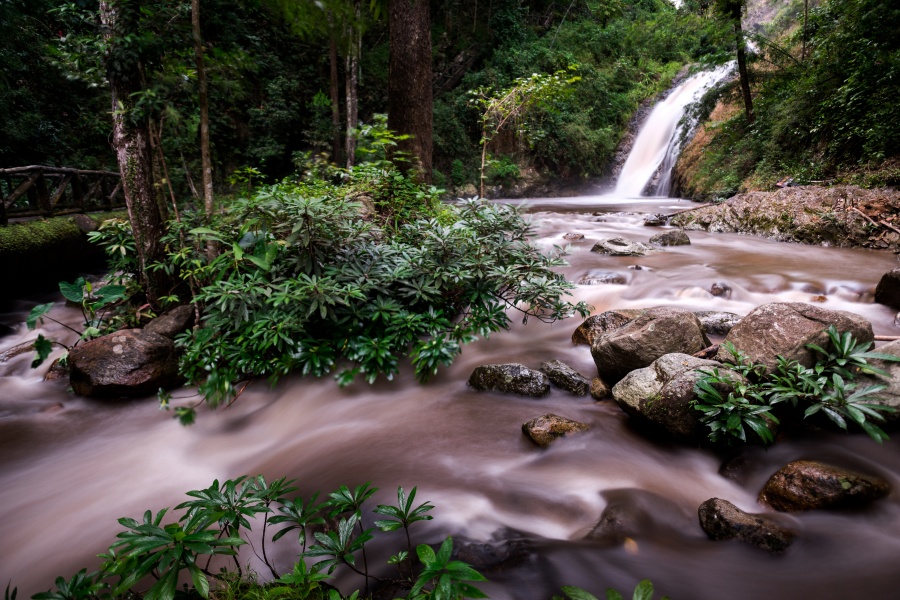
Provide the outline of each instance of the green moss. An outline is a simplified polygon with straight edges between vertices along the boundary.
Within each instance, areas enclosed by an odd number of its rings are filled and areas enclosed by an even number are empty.
[[[71,216],[67,216],[21,223],[15,223],[0,227],[0,259],[7,260],[19,257],[26,257],[43,253],[47,250],[61,245],[66,246],[73,243],[81,243],[84,239],[84,235]],[[109,212],[91,215],[97,222],[110,218],[123,216],[123,212]]]

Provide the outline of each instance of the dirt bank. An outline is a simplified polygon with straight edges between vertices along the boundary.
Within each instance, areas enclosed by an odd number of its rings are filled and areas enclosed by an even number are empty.
[[[865,189],[856,186],[844,185],[830,187],[806,186],[785,188],[774,192],[749,192],[736,195],[724,202],[688,210],[678,214],[671,219],[672,224],[686,229],[745,233],[764,236],[779,240],[806,244],[900,250],[900,190],[887,188]]]

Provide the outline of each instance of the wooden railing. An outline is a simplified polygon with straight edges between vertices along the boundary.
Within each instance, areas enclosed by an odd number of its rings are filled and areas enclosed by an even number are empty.
[[[26,166],[0,170],[0,225],[6,225],[10,218],[43,217],[112,209],[124,206],[120,174],[116,172],[42,166]]]

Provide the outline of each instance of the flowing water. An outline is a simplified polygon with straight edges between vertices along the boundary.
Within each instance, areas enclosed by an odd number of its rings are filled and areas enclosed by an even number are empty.
[[[683,130],[692,128],[692,123],[683,123],[683,118],[688,107],[700,99],[704,93],[731,73],[735,67],[733,62],[712,70],[697,72],[670,91],[666,98],[656,104],[642,126],[635,140],[633,148],[623,166],[616,185],[614,195],[620,198],[639,197],[645,192],[655,177],[654,196],[668,196],[671,186],[671,172],[680,151]]]
[[[197,425],[186,429],[158,410],[154,400],[109,403],[67,395],[64,384],[44,383],[28,367],[29,355],[0,366],[0,579],[13,581],[25,595],[50,587],[53,577],[98,564],[94,556],[107,548],[117,530],[116,518],[179,503],[184,491],[244,473],[296,477],[304,493],[371,481],[382,488],[377,500],[388,501],[395,486],[419,486],[420,497],[436,503],[436,520],[420,528],[418,541],[435,541],[445,534],[472,541],[526,540],[532,552],[517,565],[487,573],[491,582],[483,587],[494,598],[547,599],[565,583],[600,591],[608,585],[625,590],[646,576],[672,598],[894,598],[900,579],[895,560],[900,550],[900,498],[895,494],[862,512],[815,512],[781,519],[800,531],[800,538],[784,556],[774,557],[738,543],[709,542],[697,524],[696,509],[706,499],[720,496],[749,511],[761,511],[754,498],[767,477],[790,459],[817,458],[883,475],[900,490],[900,457],[897,440],[879,446],[863,435],[811,434],[746,452],[748,466],[737,481],[719,475],[721,457],[709,451],[655,442],[630,429],[626,416],[610,401],[596,402],[555,390],[542,400],[471,391],[464,382],[474,367],[485,362],[519,362],[533,367],[557,357],[589,376],[594,369],[588,348],[569,342],[576,320],[549,325],[533,321],[466,347],[458,362],[424,387],[414,384],[407,368],[397,382],[338,389],[332,381],[289,377],[273,389],[255,382],[230,409],[200,413]],[[643,227],[640,212],[670,212],[691,206],[684,200],[625,200],[590,197],[530,202],[542,246],[551,247],[567,232],[585,233],[586,240],[574,243],[566,275],[573,280],[603,271],[623,274],[628,284],[580,286],[574,295],[600,310],[661,305],[745,313],[764,302],[822,300],[825,308],[855,311],[872,320],[877,334],[895,334],[891,311],[870,301],[879,276],[897,264],[891,253],[789,245],[746,236],[691,232],[692,244],[637,258],[605,257],[588,252],[594,238],[621,235],[643,241],[659,229]],[[625,503],[647,511],[633,544],[612,547],[582,540],[609,502]],[[521,423],[549,411],[591,424],[591,431],[541,451],[521,434]],[[23,327],[0,341],[1,350],[29,337]],[[36,298],[2,317],[7,322],[21,321]],[[730,297],[714,297],[706,291],[714,281],[731,287]],[[293,549],[279,541],[281,565],[291,565]],[[60,319],[76,320],[71,309],[59,308]]]
[[[563,585],[579,585],[600,594],[608,586],[629,591],[639,580],[650,577],[659,591],[675,599],[895,598],[900,587],[900,496],[896,493],[865,510],[779,516],[800,533],[798,540],[783,556],[775,557],[736,542],[709,542],[697,523],[696,508],[709,497],[723,498],[750,512],[764,511],[755,498],[766,479],[786,462],[802,458],[819,459],[881,475],[900,490],[900,454],[897,439],[879,446],[863,435],[800,433],[766,450],[755,448],[742,452],[736,479],[720,475],[723,457],[710,451],[658,442],[637,433],[612,401],[597,402],[557,390],[540,400],[473,391],[465,385],[469,374],[479,364],[517,362],[533,367],[557,357],[589,377],[595,371],[588,347],[570,344],[575,319],[553,324],[515,322],[510,331],[467,346],[455,364],[424,386],[414,384],[408,364],[396,381],[338,389],[333,381],[288,377],[273,388],[255,381],[232,407],[215,412],[201,411],[196,426],[182,428],[151,399],[109,402],[73,397],[62,383],[44,383],[25,354],[0,365],[0,586],[11,580],[23,597],[50,588],[55,577],[95,566],[119,529],[115,519],[178,504],[185,491],[244,474],[295,478],[303,494],[371,481],[381,489],[375,501],[389,502],[397,486],[419,487],[419,499],[434,502],[436,519],[414,530],[415,542],[436,542],[451,533],[457,542],[513,543],[518,559],[485,573],[490,581],[481,587],[494,599],[547,600]],[[615,272],[627,283],[578,287],[573,298],[591,303],[595,311],[669,305],[695,310],[722,310],[745,314],[760,304],[778,301],[816,301],[826,308],[855,311],[871,320],[877,334],[898,334],[891,310],[872,303],[872,291],[881,274],[897,265],[892,253],[791,245],[738,235],[691,233],[692,244],[632,259],[591,254],[592,240],[619,235],[644,242],[659,229],[643,227],[642,214],[689,209],[691,203],[672,199],[622,199],[640,194],[646,181],[624,195],[529,201],[540,245],[550,250],[568,231],[586,236],[573,244],[565,274],[573,281]],[[540,450],[522,435],[521,423],[549,411],[590,424],[590,431]],[[635,539],[616,546],[583,540],[610,502],[637,510]],[[0,352],[34,336],[20,324],[31,307],[52,298],[29,298],[0,316],[0,325],[14,325],[14,332],[0,339]],[[289,568],[297,554],[287,535],[274,551],[282,570]],[[61,305],[52,314],[61,321],[77,323],[76,311]],[[708,291],[714,282],[729,287],[728,295],[715,297]],[[65,329],[49,324],[43,333],[66,337]],[[360,580],[341,581],[351,590]]]

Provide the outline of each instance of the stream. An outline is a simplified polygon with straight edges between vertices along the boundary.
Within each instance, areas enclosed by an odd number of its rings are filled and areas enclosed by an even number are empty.
[[[746,511],[763,512],[755,497],[767,478],[785,463],[800,458],[819,459],[881,475],[900,490],[900,437],[880,446],[861,434],[810,433],[784,440],[769,449],[748,449],[736,480],[718,474],[722,458],[710,451],[652,441],[633,430],[614,402],[572,396],[556,388],[542,400],[473,391],[464,383],[475,366],[489,362],[519,362],[534,368],[556,357],[589,376],[595,371],[588,347],[570,343],[577,318],[553,324],[515,322],[511,330],[467,346],[458,361],[425,386],[416,385],[407,364],[396,382],[357,383],[341,391],[331,379],[286,378],[274,388],[255,381],[232,407],[214,412],[202,410],[194,427],[181,427],[151,399],[121,403],[86,399],[67,394],[64,383],[43,383],[25,354],[0,366],[0,584],[12,580],[24,598],[50,587],[55,577],[98,565],[97,553],[105,551],[119,529],[115,519],[178,504],[186,491],[243,474],[296,478],[302,494],[370,481],[381,489],[375,501],[390,502],[397,486],[419,488],[419,499],[435,503],[435,520],[413,530],[415,542],[436,542],[451,533],[456,541],[515,542],[522,558],[487,574],[483,589],[494,599],[548,599],[563,585],[578,585],[599,594],[609,585],[624,592],[646,577],[673,599],[830,598],[894,598],[900,581],[900,498],[896,492],[867,509],[850,513],[825,511],[782,517],[801,534],[784,556],[772,556],[737,542],[710,542],[697,524],[696,509],[706,498],[724,497]],[[571,280],[610,271],[625,276],[627,284],[578,286],[573,298],[593,304],[595,314],[607,309],[671,305],[693,310],[723,310],[744,314],[763,302],[820,300],[825,308],[854,311],[871,320],[877,335],[897,335],[892,311],[871,301],[879,276],[897,264],[892,253],[792,245],[747,236],[689,232],[693,244],[637,257],[607,257],[588,252],[595,239],[618,235],[644,242],[661,228],[643,226],[642,214],[690,209],[691,203],[672,199],[584,197],[527,202],[538,231],[537,243],[549,250],[568,231],[587,236],[572,245],[566,275]],[[623,545],[610,546],[583,540],[610,501],[641,508],[640,536]],[[549,411],[590,424],[591,431],[540,450],[521,433],[521,423]],[[30,298],[0,317],[16,331],[0,340],[0,352],[32,336],[21,324],[31,306],[48,298]],[[278,563],[286,570],[295,558],[295,546],[285,540],[274,545]],[[707,291],[715,281],[731,287],[729,297],[714,297]],[[79,315],[60,304],[54,316],[75,323]]]

